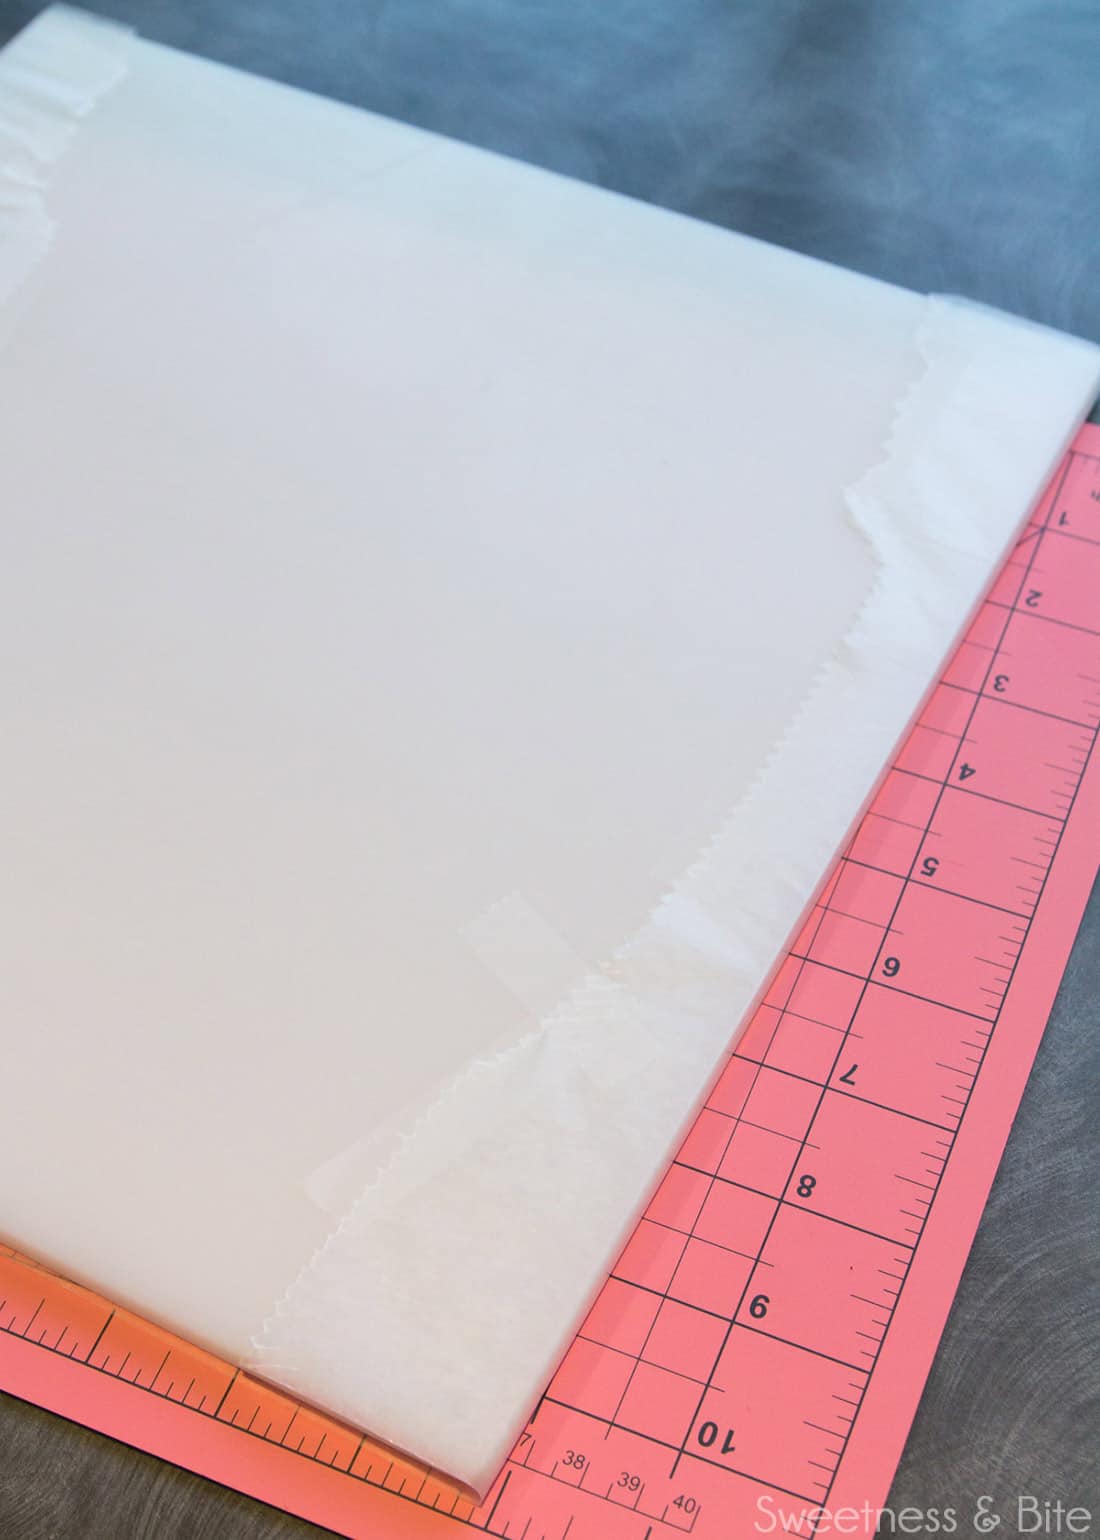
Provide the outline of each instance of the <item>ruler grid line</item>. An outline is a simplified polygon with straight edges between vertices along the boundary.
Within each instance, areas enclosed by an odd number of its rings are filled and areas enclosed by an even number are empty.
[[[1047,533],[1050,514],[1048,509],[1045,526],[1040,530],[1032,548],[1031,554],[1018,587],[1016,600],[1011,607],[1009,616],[1004,623],[1001,640],[1007,632],[1012,615],[1021,613],[1018,601],[1036,556]],[[884,1344],[904,1292],[905,1286],[918,1253],[920,1236],[905,1266],[895,1301],[888,1314],[888,1323],[883,1333]],[[993,1027],[987,1036],[986,1041],[980,1051],[981,1059],[963,1103],[963,1112],[960,1116],[959,1128],[961,1126],[962,1118],[973,1094],[981,1067],[984,1063],[992,1041],[997,1018],[995,1017]],[[958,1129],[951,1135],[948,1147],[941,1164],[941,1168],[936,1180],[933,1192],[933,1201],[941,1186],[949,1167],[950,1159],[957,1141]],[[843,1452],[851,1438],[854,1427],[871,1381],[869,1376],[860,1396],[852,1427],[845,1436],[842,1445],[842,1451],[837,1463],[837,1469],[843,1457]],[[1084,766],[1078,777],[1070,807],[1062,823],[1055,845],[1055,855],[1069,821],[1069,815],[1084,774]],[[1011,966],[1008,980],[1002,998],[1002,1005],[998,1008],[997,1017],[999,1016],[1024,948],[1021,942]],[[1052,506],[1057,500],[1069,471],[1071,460],[1067,462],[1055,494],[1051,499]],[[983,689],[996,664],[997,650],[995,650],[990,660],[983,683]],[[1053,866],[1053,855],[1044,872],[1039,892],[1040,897]],[[1089,754],[1090,758],[1098,736],[1097,730],[1093,729],[1090,736]],[[1035,911],[1026,922],[1025,939],[1033,923],[1035,915]],[[977,709],[977,699],[968,716],[968,725],[972,721]],[[950,769],[954,769],[954,760],[943,783],[943,790],[949,785]],[[811,1534],[816,1534],[819,1525],[815,1521],[811,1527]],[[826,1503],[832,1490],[832,1479],[825,1497]],[[965,740],[965,729],[959,744]],[[942,794],[942,789],[936,804],[937,808]],[[913,866],[918,858],[914,856]],[[1038,898],[1036,904],[1036,912],[1038,907]]]
[[[877,948],[849,1019],[848,1026],[835,1053],[829,1078],[836,1072],[858,1012],[874,973],[879,964],[889,931],[897,917],[903,897],[915,871],[920,849],[920,845],[911,860],[909,871],[894,902],[883,937]],[[980,700],[977,696],[970,706],[962,732],[958,736],[959,748],[955,752],[924,825],[923,838],[928,836],[968,729],[974,720]],[[1033,541],[1017,586],[1017,600],[1023,591],[1041,544],[1042,530]],[[705,1403],[705,1394],[699,1400],[669,1474],[674,1475],[685,1453],[692,1428]],[[822,1089],[794,1165],[798,1164],[827,1093],[827,1086]],[[759,1254],[763,1254],[774,1229],[781,1207],[778,1201],[760,1243]],[[713,1378],[729,1340],[731,1325],[708,1374],[708,1381],[713,1384]],[[738,1315],[746,1299],[752,1279],[751,1273],[742,1290],[734,1315]],[[983,688],[993,673],[996,652],[995,648],[986,667]],[[997,645],[1003,642],[1009,623],[1006,617]]]

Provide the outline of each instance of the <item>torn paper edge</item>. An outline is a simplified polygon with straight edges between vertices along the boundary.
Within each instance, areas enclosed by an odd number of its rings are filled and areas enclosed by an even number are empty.
[[[57,4],[40,15],[0,50],[0,304],[7,302],[49,250],[56,227],[45,194],[49,172],[69,147],[81,123],[126,74],[133,35],[130,28]]]
[[[396,1147],[275,1307],[255,1341],[251,1369],[485,1492],[508,1453],[533,1391],[546,1381],[688,1119],[921,698],[1089,404],[1100,374],[1096,349],[966,302],[931,296],[914,339],[914,380],[896,405],[882,460],[843,494],[847,514],[875,557],[875,573],[863,604],[746,792],[700,857],[660,901],[645,925],[529,1034],[498,1055],[474,1059],[398,1137]],[[554,1280],[562,1257],[584,1293],[562,1300]]]

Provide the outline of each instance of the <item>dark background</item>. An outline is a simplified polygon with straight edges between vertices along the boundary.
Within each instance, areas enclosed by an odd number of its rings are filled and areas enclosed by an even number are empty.
[[[88,0],[88,7],[135,25],[145,36],[422,125],[918,289],[963,293],[1100,341],[1100,0]],[[999,1534],[1015,1533],[1009,1513],[1018,1492],[1091,1508],[1100,1535],[1100,1222],[1097,1095],[1100,1079],[1100,895],[1095,892],[892,1492],[892,1506],[958,1507],[964,1533],[979,1494],[991,1494],[1006,1517]],[[321,1532],[15,1401],[0,1396],[0,1540],[287,1540]],[[34,0],[0,0],[0,42],[42,8]]]

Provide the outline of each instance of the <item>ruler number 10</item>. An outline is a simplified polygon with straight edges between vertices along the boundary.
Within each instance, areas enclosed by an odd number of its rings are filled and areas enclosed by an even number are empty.
[[[697,1437],[699,1444],[704,1448],[708,1449],[715,1445],[719,1437],[719,1425],[711,1420],[702,1423],[698,1430]],[[724,1455],[729,1455],[735,1451],[734,1432],[733,1428],[727,1428],[722,1440],[720,1452]]]

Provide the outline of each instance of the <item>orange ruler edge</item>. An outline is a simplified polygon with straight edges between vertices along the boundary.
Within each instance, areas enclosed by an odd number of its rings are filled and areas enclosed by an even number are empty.
[[[1100,427],[1082,429],[869,804],[520,1440],[482,1505],[443,1479],[16,1253],[0,1247],[0,1389],[357,1540],[444,1540],[471,1532],[523,1540],[652,1540],[687,1532],[702,1540],[733,1540],[763,1529],[812,1537],[839,1508],[875,1511],[884,1501],[1100,861],[1100,431]]]

